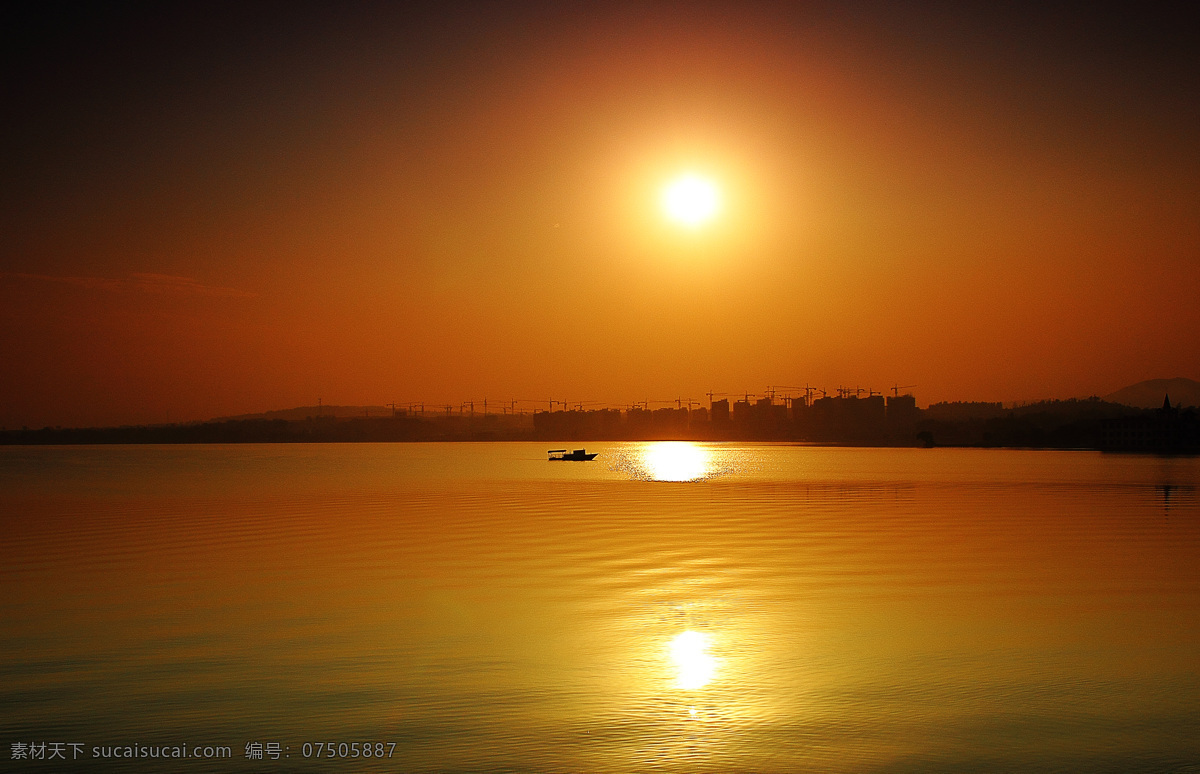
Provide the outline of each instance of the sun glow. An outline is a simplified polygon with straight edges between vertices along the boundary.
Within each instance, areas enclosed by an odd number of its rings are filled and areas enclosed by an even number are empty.
[[[711,220],[720,211],[721,201],[719,189],[712,180],[693,173],[688,173],[675,178],[662,191],[662,204],[665,214],[671,219],[689,228],[695,228]]]
[[[718,660],[706,652],[710,645],[710,636],[689,629],[674,638],[670,644],[670,653],[677,670],[677,687],[686,690],[695,690],[703,687],[714,680]]]

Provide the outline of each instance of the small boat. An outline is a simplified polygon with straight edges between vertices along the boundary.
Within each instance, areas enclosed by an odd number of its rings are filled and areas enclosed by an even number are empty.
[[[549,461],[589,461],[594,459],[598,453],[587,453],[585,449],[579,449],[568,452],[565,448],[564,449],[549,450]]]

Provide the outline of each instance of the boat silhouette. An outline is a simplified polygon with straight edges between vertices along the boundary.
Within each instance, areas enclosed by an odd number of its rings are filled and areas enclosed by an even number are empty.
[[[594,459],[598,453],[587,453],[585,449],[579,449],[568,452],[565,448],[564,449],[549,450],[549,461],[589,461]]]

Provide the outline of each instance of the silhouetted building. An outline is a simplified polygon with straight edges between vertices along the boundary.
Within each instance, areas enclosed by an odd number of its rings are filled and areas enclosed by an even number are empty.
[[[754,416],[756,425],[763,430],[771,434],[776,434],[783,429],[787,421],[787,407],[785,403],[775,403],[773,398],[765,397],[757,401],[754,408]]]
[[[652,414],[652,430],[654,435],[658,437],[679,437],[685,434],[688,428],[688,410],[681,408],[664,408],[655,410]]]
[[[891,396],[886,399],[886,422],[888,435],[894,440],[901,443],[911,441],[915,438],[916,426],[920,416],[920,412],[916,405],[916,401],[913,395],[903,395]]]
[[[834,440],[840,421],[837,399],[829,396],[823,396],[814,400],[808,409],[808,431],[806,437],[810,440],[823,441]]]
[[[792,436],[801,438],[805,437],[807,433],[809,420],[809,406],[806,398],[794,398],[790,401],[790,405],[792,428]]]
[[[884,434],[886,418],[885,398],[881,395],[869,395],[868,397],[859,399],[859,428],[865,438],[879,438]]]
[[[1200,448],[1200,423],[1195,410],[1184,411],[1172,405],[1167,395],[1161,408],[1131,416],[1109,418],[1104,421],[1102,427],[1102,448],[1111,451],[1173,453],[1194,451]]]
[[[636,406],[629,409],[625,413],[625,428],[627,436],[633,438],[644,437],[652,431],[652,418],[651,411]]]
[[[837,397],[825,396],[815,400],[806,412],[807,439],[820,441],[864,442],[882,440],[886,434],[886,404],[882,395],[871,395],[863,399],[855,395],[842,395]]]

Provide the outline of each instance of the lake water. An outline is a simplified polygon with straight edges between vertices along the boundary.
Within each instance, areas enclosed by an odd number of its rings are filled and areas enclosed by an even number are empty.
[[[1,649],[0,716],[4,769],[37,771],[770,772],[1200,772],[1200,460],[1083,452],[825,448],[764,444],[598,443],[594,463],[547,463],[545,443],[0,448]],[[135,755],[183,747],[188,759],[119,758],[125,746]],[[69,760],[24,760],[25,746],[41,743]],[[204,748],[230,750],[230,760],[204,759]],[[263,746],[263,760],[245,757],[254,742]]]

